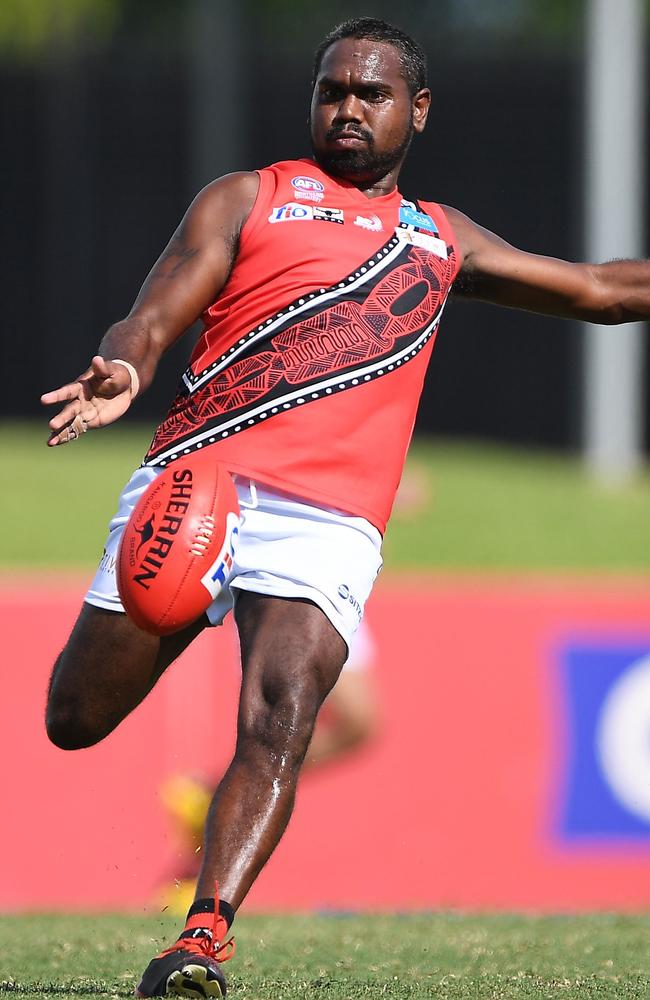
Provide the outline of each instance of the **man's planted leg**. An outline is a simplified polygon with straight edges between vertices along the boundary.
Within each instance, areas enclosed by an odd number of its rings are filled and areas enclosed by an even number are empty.
[[[312,603],[241,592],[236,605],[236,618],[240,636],[242,659],[242,685],[235,756],[218,788],[207,818],[205,852],[196,895],[208,895],[217,880],[223,896],[236,910],[284,832],[293,807],[298,776],[310,740],[318,710],[337,679],[346,656],[346,644],[322,611]]]
[[[205,618],[177,634],[161,638],[149,634],[140,629],[123,613],[103,610],[85,602],[68,642],[56,661],[50,682],[46,715],[47,732],[52,742],[63,749],[76,749],[93,745],[110,733],[146,696],[166,668],[200,632],[206,623]]]
[[[240,592],[236,605],[236,618],[241,641],[242,678],[236,751],[233,760],[217,790],[206,823],[204,859],[197,887],[197,898],[189,912],[186,926],[176,945],[150,963],[137,990],[141,997],[170,994],[222,996],[225,992],[225,981],[219,965],[233,950],[225,940],[235,912],[283,834],[292,811],[298,778],[319,708],[338,677],[347,653],[345,643],[321,610],[309,602]],[[221,901],[215,897],[215,885],[219,886]]]

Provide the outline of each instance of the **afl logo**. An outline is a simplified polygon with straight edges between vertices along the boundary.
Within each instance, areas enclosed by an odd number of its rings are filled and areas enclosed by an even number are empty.
[[[324,185],[319,181],[308,176],[298,176],[291,179],[291,183],[296,193],[297,198],[318,202],[322,200],[324,193]]]

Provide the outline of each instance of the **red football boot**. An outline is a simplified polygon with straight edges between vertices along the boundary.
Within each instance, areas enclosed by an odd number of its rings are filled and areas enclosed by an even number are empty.
[[[225,925],[218,911],[218,897],[215,901],[215,911],[212,930],[197,926],[210,914],[197,914],[191,919],[195,924],[195,929],[187,928],[174,944],[151,961],[145,970],[135,993],[136,997],[180,996],[199,1000],[203,998],[221,998],[226,996],[226,979],[219,965],[231,957],[236,946],[232,937],[222,944],[217,940],[217,929],[219,924]]]

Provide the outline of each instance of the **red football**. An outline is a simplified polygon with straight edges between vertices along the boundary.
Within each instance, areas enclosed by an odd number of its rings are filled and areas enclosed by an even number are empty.
[[[122,536],[117,563],[118,590],[127,613],[140,628],[157,635],[166,635],[182,629],[199,617],[219,593],[230,569],[240,523],[238,498],[231,474],[205,450],[175,461],[153,480],[133,510]]]

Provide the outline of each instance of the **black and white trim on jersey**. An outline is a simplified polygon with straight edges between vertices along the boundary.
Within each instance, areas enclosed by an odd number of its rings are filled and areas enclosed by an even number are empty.
[[[357,303],[361,309],[375,289],[399,269],[420,264],[435,277],[435,270],[451,266],[394,235],[371,257],[336,284],[299,297],[242,337],[207,368],[196,374],[189,369],[182,376],[180,394],[176,401],[181,423],[175,440],[155,440],[143,464],[162,467],[180,457],[228,438],[275,416],[312,402],[370,382],[389,374],[415,358],[436,332],[449,291],[439,297],[434,310],[414,329],[406,329],[394,337],[393,345],[386,354],[354,361],[348,369],[315,374],[302,384],[295,385],[282,378],[260,398],[233,411],[209,414],[198,427],[196,421],[183,420],[184,398],[191,407],[191,397],[236,362],[240,363],[264,350],[275,350],[270,340],[295,326],[325,313],[339,303]],[[400,225],[400,229],[414,230],[412,226]]]

